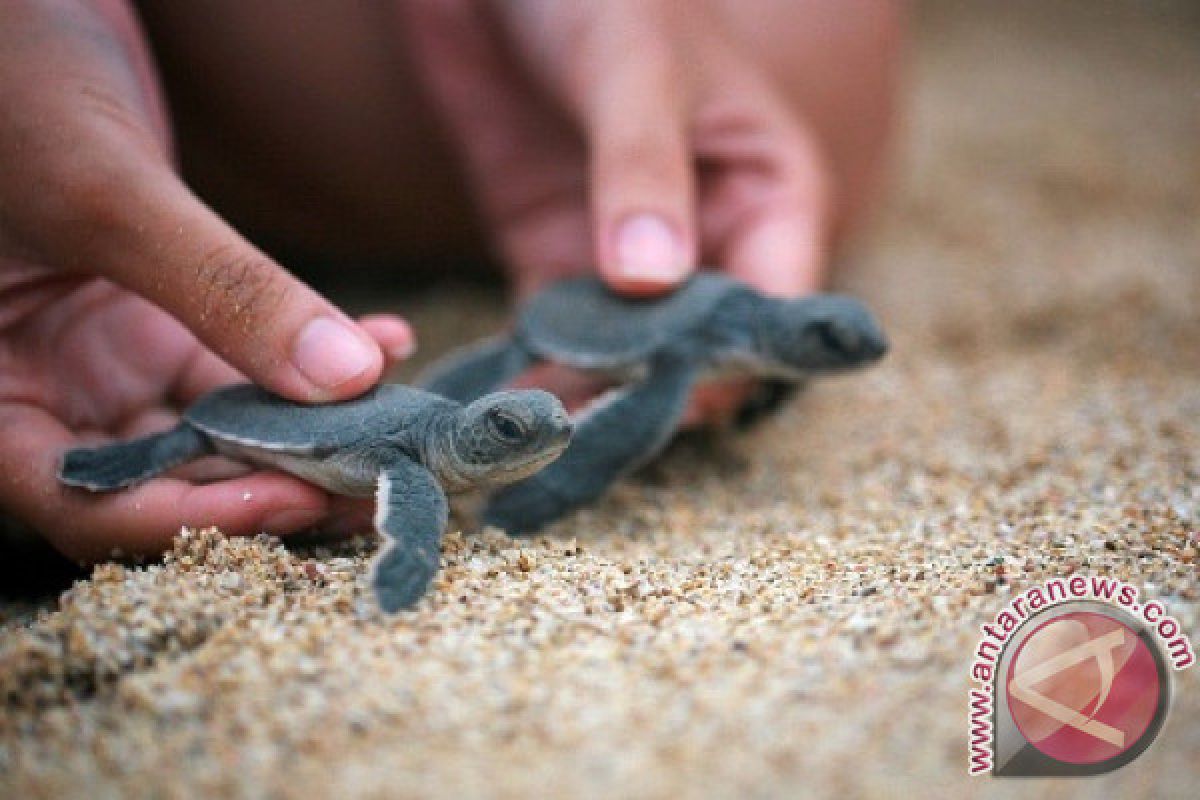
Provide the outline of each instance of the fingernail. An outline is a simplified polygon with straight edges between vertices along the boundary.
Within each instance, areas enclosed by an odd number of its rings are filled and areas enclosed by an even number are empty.
[[[677,282],[688,272],[689,265],[686,261],[685,249],[679,236],[662,217],[652,214],[638,214],[623,221],[617,229],[615,241],[615,250],[618,267],[624,277],[635,280]]]
[[[323,516],[321,512],[309,509],[291,509],[276,512],[267,516],[263,521],[262,528],[265,532],[275,534],[285,534],[297,532],[315,526]]]
[[[344,323],[327,317],[318,317],[309,322],[301,331],[294,344],[293,362],[297,369],[310,381],[320,387],[333,388],[354,379],[376,366],[378,359],[378,349],[365,341]]]

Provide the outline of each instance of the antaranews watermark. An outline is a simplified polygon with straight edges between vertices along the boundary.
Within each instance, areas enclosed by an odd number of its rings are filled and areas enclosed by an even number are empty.
[[[989,772],[999,776],[1082,775],[1105,773],[1130,762],[1151,744],[1164,723],[1171,696],[1171,673],[1194,665],[1195,653],[1179,622],[1157,601],[1141,602],[1138,587],[1110,577],[1075,575],[1051,580],[1016,595],[982,631],[971,667],[972,687],[969,692],[969,773],[977,775]]]

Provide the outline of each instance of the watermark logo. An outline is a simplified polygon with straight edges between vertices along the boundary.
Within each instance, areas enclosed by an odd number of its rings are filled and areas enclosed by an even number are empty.
[[[1000,776],[1060,776],[1101,774],[1128,764],[1150,746],[1165,722],[1171,695],[1171,672],[1192,666],[1196,657],[1180,626],[1157,601],[1140,603],[1137,588],[1111,578],[1075,576],[1029,589],[1012,599],[990,624],[982,626],[982,636],[972,664],[969,717],[969,771],[973,774],[991,773]]]

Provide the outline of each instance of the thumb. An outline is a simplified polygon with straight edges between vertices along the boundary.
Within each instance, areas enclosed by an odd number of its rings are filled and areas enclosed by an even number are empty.
[[[112,185],[92,186],[66,193],[76,219],[103,221],[98,232],[95,221],[87,226],[89,235],[67,242],[77,263],[147,298],[180,320],[208,347],[256,383],[301,403],[351,398],[374,385],[383,370],[383,358],[378,345],[365,330],[243,238],[200,201],[167,167],[145,163],[130,165]]]

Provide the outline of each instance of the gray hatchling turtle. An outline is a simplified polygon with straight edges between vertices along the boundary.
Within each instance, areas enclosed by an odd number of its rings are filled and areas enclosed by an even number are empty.
[[[62,483],[95,491],[111,491],[135,484],[191,459],[215,453],[257,465],[280,469],[343,496],[376,496],[375,525],[385,541],[373,564],[372,583],[380,607],[388,612],[410,607],[423,595],[439,564],[441,539],[449,517],[445,492],[500,485],[527,477],[558,457],[568,445],[572,427],[565,410],[554,395],[537,389],[491,393],[466,405],[405,385],[381,385],[351,401],[319,406],[297,405],[249,384],[224,387],[202,397],[186,410],[179,424],[169,431],[103,447],[74,449],[66,452],[59,475]]]
[[[669,296],[650,300],[617,296],[595,277],[574,278],[555,283],[535,296],[520,311],[512,335],[495,338],[455,351],[431,367],[419,381],[426,389],[464,403],[508,382],[536,361],[549,360],[606,376],[619,385],[578,413],[573,441],[563,457],[535,476],[496,492],[485,509],[484,521],[513,532],[531,531],[596,498],[620,476],[660,452],[676,428],[693,384],[706,377],[737,375],[766,378],[776,401],[784,399],[785,391],[814,374],[862,366],[880,359],[887,350],[886,338],[868,310],[856,299],[827,293],[792,299],[772,298],[720,273],[702,272]]]

